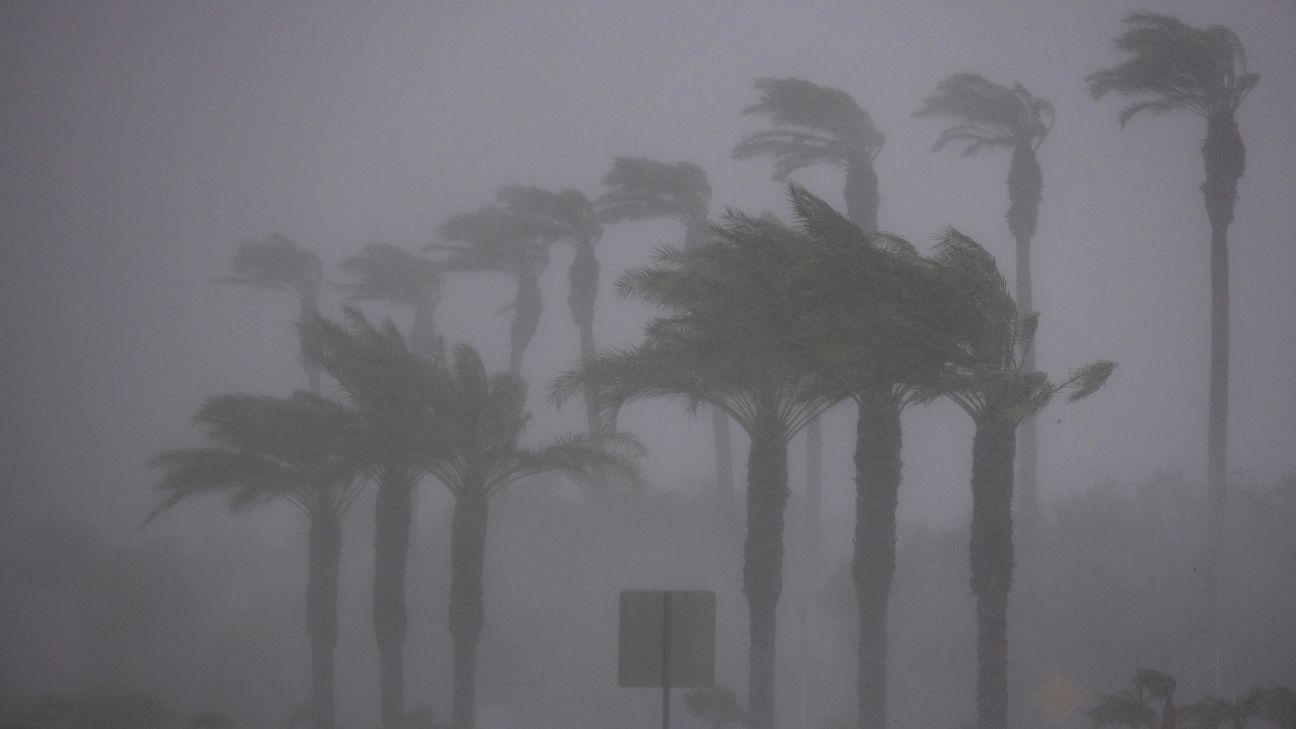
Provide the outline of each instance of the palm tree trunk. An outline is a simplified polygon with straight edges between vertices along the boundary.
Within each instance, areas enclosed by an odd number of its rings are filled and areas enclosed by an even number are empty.
[[[986,419],[977,423],[973,447],[972,485],[973,509],[970,546],[971,588],[976,598],[977,642],[977,705],[978,729],[1007,729],[1007,673],[1008,651],[1007,628],[1007,602],[1011,585],[1014,560],[1012,521],[1013,465],[1015,453],[1015,424]]]
[[[510,356],[509,373],[521,376],[522,361],[525,350],[535,335],[542,314],[543,303],[536,274],[518,276],[518,291],[514,306],[514,315],[511,326],[510,339]]]
[[[312,723],[316,729],[335,729],[335,692],[334,688],[335,664],[334,656],[338,632],[338,576],[341,542],[341,525],[336,513],[312,514],[309,538],[309,566],[307,598],[307,628],[312,654]]]
[[[1042,197],[1042,172],[1030,141],[1021,143],[1013,151],[1008,180],[1009,206],[1007,216],[1009,228],[1016,244],[1016,301],[1019,318],[1034,312],[1031,266],[1031,245],[1037,229],[1039,207]],[[1037,420],[1032,415],[1021,423],[1017,483],[1020,495],[1020,529],[1025,542],[1031,539],[1039,518],[1038,477],[1038,449]],[[1029,374],[1036,371],[1035,348],[1031,347],[1024,353],[1022,371]]]
[[[416,479],[412,474],[397,470],[390,470],[382,476],[378,488],[375,530],[375,563],[373,605],[373,623],[379,651],[380,709],[380,729],[395,729],[404,721],[404,669],[403,652],[406,624],[405,576],[412,512],[412,494]]]
[[[569,270],[569,301],[574,323],[578,327],[581,359],[582,363],[592,361],[596,354],[594,334],[594,316],[598,285],[599,265],[594,250],[593,238],[582,238],[577,241],[575,255]],[[600,422],[600,415],[591,394],[586,392],[585,399],[588,432],[591,436],[601,434],[609,424]]]
[[[749,729],[772,729],[774,721],[776,611],[782,584],[784,514],[789,495],[787,463],[787,434],[773,413],[761,413],[753,425],[748,465],[747,526],[743,589],[749,607],[750,627],[749,681]]]
[[[856,469],[856,518],[853,563],[853,575],[856,589],[859,627],[857,693],[860,729],[884,729],[886,725],[887,658],[888,654],[887,620],[889,595],[895,570],[896,548],[896,514],[901,473],[901,454],[902,441],[899,403],[891,393],[884,392],[860,399],[854,460]]]
[[[475,682],[477,646],[484,620],[483,593],[485,544],[487,528],[487,501],[480,489],[465,488],[457,497],[452,519],[450,625],[454,648],[451,729],[473,729],[475,714]]]
[[[1206,138],[1202,146],[1206,175],[1202,188],[1211,228],[1210,268],[1211,288],[1211,363],[1209,393],[1207,465],[1208,499],[1208,540],[1205,576],[1206,603],[1208,618],[1208,639],[1213,649],[1217,680],[1220,673],[1220,590],[1227,549],[1225,527],[1227,520],[1227,435],[1229,362],[1230,358],[1228,228],[1234,218],[1238,183],[1245,169],[1245,149],[1235,120],[1231,114],[1221,114],[1209,118]]]
[[[409,336],[409,350],[425,359],[430,359],[435,356],[440,346],[439,342],[440,338],[435,329],[433,304],[425,302],[414,306],[414,317]]]

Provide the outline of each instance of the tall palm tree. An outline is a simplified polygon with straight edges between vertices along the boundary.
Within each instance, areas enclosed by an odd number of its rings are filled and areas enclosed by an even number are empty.
[[[1226,479],[1229,345],[1228,228],[1234,218],[1238,183],[1245,169],[1245,149],[1235,116],[1238,108],[1258,82],[1259,75],[1248,71],[1246,54],[1237,35],[1223,26],[1194,28],[1171,16],[1139,11],[1124,18],[1128,27],[1115,41],[1116,50],[1131,57],[1119,65],[1094,72],[1086,78],[1094,99],[1109,93],[1142,99],[1123,107],[1118,118],[1122,126],[1143,111],[1159,114],[1177,110],[1186,110],[1205,118],[1207,129],[1201,149],[1205,165],[1205,180],[1201,186],[1211,230],[1210,250],[1211,308],[1211,356],[1208,416],[1207,465],[1209,534],[1204,577],[1208,615],[1207,639],[1214,648],[1217,676],[1219,672],[1219,616],[1227,501]]]
[[[514,185],[501,188],[497,197],[505,207],[529,221],[533,229],[544,233],[543,237],[551,242],[566,241],[573,247],[574,255],[569,271],[569,289],[568,298],[573,320],[579,331],[580,357],[582,361],[592,359],[596,353],[594,325],[600,266],[594,250],[604,231],[592,203],[578,190],[570,189],[554,192],[535,187]],[[588,433],[593,435],[610,429],[611,424],[594,406],[593,401],[587,398],[586,409]]]
[[[287,398],[247,395],[227,395],[210,398],[198,411],[194,422],[203,428],[208,445],[163,451],[150,462],[166,471],[157,487],[164,497],[144,523],[191,497],[215,492],[228,495],[230,511],[237,513],[275,501],[287,501],[302,511],[310,522],[306,620],[312,655],[312,719],[317,729],[331,729],[335,726],[334,657],[338,628],[338,569],[342,539],[341,516],[354,499],[361,485],[360,430],[355,416],[338,402],[302,390]]]
[[[934,95],[927,97],[915,117],[938,116],[952,118],[956,123],[941,134],[934,146],[936,151],[951,143],[962,145],[964,157],[971,156],[982,150],[1005,149],[1011,154],[1008,184],[1009,204],[1007,215],[1008,228],[1016,244],[1015,295],[1019,316],[1024,317],[1034,312],[1031,271],[1031,243],[1036,233],[1043,180],[1036,152],[1054,125],[1055,111],[1050,102],[1032,95],[1018,82],[1010,87],[996,84],[975,73],[958,73],[942,81]],[[1020,428],[1018,477],[1023,533],[1030,535],[1038,518],[1038,487],[1037,424],[1035,418],[1026,418]],[[1027,373],[1036,370],[1035,354],[1032,348],[1026,352],[1022,367]]]
[[[306,321],[319,315],[318,298],[323,278],[322,264],[318,256],[285,236],[272,234],[264,241],[246,241],[239,248],[233,262],[234,275],[214,279],[218,282],[238,284],[284,291],[298,300],[300,306],[299,321]],[[321,366],[303,351],[298,358],[308,377],[310,391],[319,395]]]
[[[436,332],[434,321],[435,308],[441,296],[441,272],[431,260],[414,254],[398,246],[379,242],[372,242],[364,246],[360,254],[343,259],[338,265],[339,269],[353,277],[353,282],[343,282],[341,286],[351,299],[380,301],[409,308],[413,313],[413,321],[408,334],[408,344],[412,351],[425,357],[433,357],[441,347],[441,339]]]
[[[901,412],[916,401],[920,387],[938,382],[952,342],[931,265],[907,242],[889,235],[864,232],[819,199],[794,186],[790,191],[797,225],[805,236],[807,248],[798,305],[806,319],[800,329],[813,365],[856,404],[858,413],[855,454],[856,513],[853,566],[858,612],[857,698],[860,728],[880,729],[886,725],[887,612],[896,559],[896,513],[901,475]]]
[[[1033,345],[1037,316],[1021,318],[992,257],[973,240],[950,228],[940,235],[935,257],[938,279],[950,295],[947,311],[958,332],[958,352],[935,387],[925,389],[924,397],[944,396],[964,410],[975,424],[971,483],[973,502],[970,548],[971,588],[977,602],[977,729],[1007,729],[1007,604],[1014,564],[1012,509],[1016,431],[1022,420],[1043,410],[1055,394],[1066,391],[1068,403],[1089,396],[1103,386],[1116,364],[1100,360],[1074,371],[1068,380],[1055,384],[1043,373],[1024,370],[1024,352]]]
[[[471,729],[474,724],[477,643],[484,623],[484,563],[489,501],[516,481],[533,474],[556,471],[587,479],[595,466],[603,472],[615,467],[629,477],[638,477],[634,467],[614,451],[602,449],[601,445],[619,445],[628,453],[638,454],[637,442],[626,438],[567,438],[538,450],[526,450],[517,445],[528,422],[525,381],[512,373],[488,377],[477,351],[466,345],[457,346],[440,395],[438,411],[445,422],[447,439],[443,451],[429,461],[428,471],[444,484],[455,500],[451,532],[450,628],[454,644],[451,728]]]
[[[617,157],[603,180],[606,191],[596,202],[600,220],[607,223],[669,218],[679,221],[684,227],[684,250],[693,252],[708,242],[711,189],[705,171],[697,165],[683,161],[672,164],[640,157]],[[717,409],[712,414],[712,425],[716,462],[716,486],[727,507],[735,497],[731,439],[728,418]]]
[[[784,183],[795,170],[820,163],[829,163],[846,169],[844,195],[848,219],[865,232],[877,231],[880,194],[873,161],[884,143],[884,135],[874,125],[870,115],[845,91],[819,85],[794,77],[758,79],[753,83],[762,96],[758,102],[744,109],[742,113],[766,115],[774,128],[747,135],[732,151],[737,160],[769,155],[774,160],[774,180]],[[818,557],[818,525],[822,492],[822,436],[820,423],[816,420],[808,425],[806,432],[807,498],[810,523],[808,528],[812,561]]]
[[[613,407],[641,398],[662,395],[682,396],[693,409],[704,403],[727,415],[747,431],[751,441],[748,463],[747,530],[744,551],[743,586],[750,617],[748,716],[753,729],[771,729],[774,718],[776,610],[782,587],[784,513],[788,498],[787,443],[807,422],[828,407],[834,399],[814,373],[803,366],[794,341],[796,310],[787,305],[798,279],[792,274],[801,250],[799,235],[778,224],[734,214],[713,229],[712,243],[695,250],[661,249],[653,266],[628,270],[617,283],[620,292],[664,309],[666,314],[649,323],[643,343],[622,351],[607,353],[560,378],[554,388],[558,399],[591,389]]]
[[[405,586],[414,490],[429,458],[437,454],[441,437],[435,405],[442,364],[411,352],[397,328],[389,321],[381,325],[371,324],[358,309],[344,306],[345,325],[318,317],[298,326],[303,347],[338,383],[348,403],[360,419],[365,434],[364,455],[367,471],[377,486],[373,586],[373,624],[379,652],[380,726],[384,729],[396,728],[404,719],[404,644],[407,620]]]
[[[490,205],[453,216],[441,225],[439,231],[447,243],[431,244],[426,248],[444,251],[447,255],[437,262],[447,271],[503,272],[515,280],[517,291],[514,302],[500,313],[512,309],[514,314],[511,326],[509,372],[520,375],[524,353],[538,327],[543,307],[538,279],[549,261],[549,248],[553,241],[545,228],[536,226],[535,221],[499,205]]]

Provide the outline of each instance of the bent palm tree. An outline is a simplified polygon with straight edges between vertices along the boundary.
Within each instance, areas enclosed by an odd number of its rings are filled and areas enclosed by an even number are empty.
[[[592,359],[596,352],[594,330],[595,310],[599,278],[599,263],[594,249],[604,232],[593,206],[583,193],[573,189],[554,192],[527,186],[505,186],[498,192],[499,200],[505,207],[527,219],[534,230],[543,231],[543,238],[551,243],[564,240],[572,245],[574,255],[569,271],[569,289],[568,298],[573,320],[579,331],[581,361]],[[611,423],[600,423],[600,416],[591,399],[587,399],[586,408],[588,433],[594,435],[610,429]]]
[[[918,386],[937,382],[943,363],[950,358],[949,343],[931,264],[905,241],[885,234],[865,233],[819,199],[793,186],[790,192],[797,222],[808,243],[802,282],[797,288],[803,298],[799,305],[806,318],[801,330],[814,367],[856,403],[858,414],[854,460],[856,503],[853,566],[858,611],[857,698],[860,728],[880,729],[886,725],[887,612],[896,559],[896,513],[901,475],[901,412],[915,401]]]
[[[863,231],[872,232],[878,228],[879,188],[873,161],[884,142],[884,135],[876,129],[870,116],[846,91],[822,86],[797,78],[758,78],[754,85],[761,93],[760,101],[744,109],[743,114],[765,114],[776,128],[750,134],[734,148],[733,155],[737,160],[769,155],[774,161],[774,179],[782,183],[796,170],[822,162],[846,168],[844,196],[848,218]],[[808,424],[806,432],[807,497],[810,522],[808,527],[811,559],[818,559],[819,544],[818,539],[822,492],[822,435],[819,420]]]
[[[439,398],[438,411],[444,420],[447,436],[443,451],[429,461],[427,469],[448,488],[455,500],[451,533],[450,628],[454,644],[451,728],[470,729],[474,726],[477,644],[484,622],[484,596],[483,583],[489,501],[511,484],[527,476],[552,470],[587,479],[596,467],[604,472],[614,467],[633,479],[638,474],[628,461],[598,446],[603,444],[620,446],[637,455],[639,446],[631,439],[568,438],[534,452],[517,446],[528,421],[525,382],[513,373],[488,377],[477,351],[466,345],[459,345]]]
[[[408,337],[409,349],[422,356],[432,358],[441,347],[441,338],[437,335],[434,322],[435,308],[441,296],[441,274],[433,262],[397,246],[379,242],[373,242],[365,245],[360,254],[346,258],[338,264],[338,268],[354,277],[354,282],[340,284],[351,299],[381,301],[410,308],[414,314]]]
[[[1220,643],[1219,620],[1227,491],[1226,473],[1229,351],[1228,228],[1234,218],[1238,183],[1245,169],[1245,149],[1234,114],[1260,78],[1248,70],[1246,54],[1237,35],[1220,25],[1197,29],[1171,16],[1142,12],[1124,18],[1129,27],[1114,41],[1117,51],[1132,56],[1121,64],[1092,73],[1086,79],[1095,100],[1112,91],[1120,96],[1144,98],[1123,108],[1118,118],[1122,126],[1142,111],[1160,114],[1176,110],[1190,111],[1206,119],[1207,129],[1201,149],[1205,165],[1205,180],[1201,187],[1210,224],[1211,346],[1207,450],[1207,465],[1209,538],[1204,573],[1208,622],[1207,639],[1213,647],[1218,676]]]
[[[647,220],[664,217],[675,219],[685,227],[684,251],[693,251],[708,243],[708,223],[711,189],[705,171],[697,165],[683,161],[671,164],[639,157],[616,157],[602,184],[609,189],[596,201],[600,221],[609,223]],[[711,413],[716,462],[716,485],[728,513],[734,497],[734,483],[731,440],[728,418],[720,410]]]
[[[375,327],[356,309],[345,306],[346,325],[320,318],[298,325],[303,347],[337,382],[361,422],[365,434],[364,455],[367,471],[377,485],[373,590],[373,621],[380,659],[380,727],[387,729],[398,726],[404,717],[404,642],[406,630],[405,576],[411,524],[413,491],[426,463],[439,448],[440,433],[434,404],[442,365],[411,352],[391,321]]]
[[[798,279],[792,273],[802,249],[796,233],[777,224],[734,214],[714,229],[712,243],[695,250],[661,249],[654,266],[627,271],[617,283],[620,292],[665,309],[666,314],[647,325],[645,342],[629,349],[604,354],[556,381],[555,397],[559,400],[591,388],[601,400],[615,407],[636,399],[662,395],[684,396],[692,410],[704,403],[727,415],[745,429],[752,440],[748,459],[747,530],[744,551],[743,588],[750,615],[749,718],[753,729],[771,729],[774,715],[776,609],[782,587],[784,513],[788,498],[787,440],[834,401],[821,380],[802,365],[795,343],[796,310],[788,305]]]
[[[935,257],[938,278],[951,297],[947,310],[956,329],[960,351],[943,373],[938,386],[924,389],[923,398],[944,396],[964,410],[975,423],[971,485],[973,502],[970,548],[971,588],[977,603],[977,712],[979,729],[1007,729],[1007,603],[1012,581],[1014,558],[1012,519],[1013,475],[1017,425],[1043,409],[1057,393],[1066,391],[1068,403],[1089,396],[1103,386],[1116,364],[1100,360],[1074,371],[1068,380],[1054,385],[1044,373],[1024,370],[1024,352],[1031,347],[1038,317],[1021,318],[992,257],[974,241],[949,228],[939,238]]]
[[[1019,316],[1024,317],[1034,312],[1031,273],[1031,243],[1036,233],[1043,180],[1036,152],[1053,127],[1056,112],[1050,102],[1032,95],[1020,84],[1002,86],[973,73],[959,73],[939,83],[936,94],[926,98],[922,108],[914,113],[915,117],[944,116],[958,122],[941,133],[933,148],[938,150],[950,143],[963,145],[963,156],[971,156],[984,149],[1004,149],[1010,151],[1008,226],[1016,245],[1015,293]],[[1037,431],[1035,418],[1026,418],[1021,427],[1018,477],[1024,533],[1030,535],[1038,518]],[[1036,370],[1034,349],[1027,350],[1022,364],[1025,372]]]
[[[247,241],[242,244],[236,254],[233,263],[234,275],[214,279],[218,282],[238,284],[284,291],[297,299],[300,305],[299,322],[307,321],[319,315],[318,297],[323,278],[322,264],[318,256],[288,238],[278,234],[273,234],[264,241]],[[321,366],[303,351],[299,356],[299,360],[308,377],[310,391],[319,395]]]
[[[440,226],[440,233],[449,243],[431,244],[427,248],[445,251],[448,255],[438,262],[446,271],[501,272],[513,278],[518,289],[513,303],[500,312],[512,309],[514,313],[510,335],[510,356],[509,371],[520,376],[523,356],[537,329],[543,308],[538,279],[549,261],[549,248],[553,241],[546,237],[547,230],[535,226],[534,221],[505,208],[493,205],[453,216]]]
[[[342,537],[340,517],[359,492],[361,467],[359,423],[353,414],[336,402],[304,391],[285,398],[244,395],[222,395],[206,401],[194,419],[204,430],[209,446],[166,450],[150,462],[167,470],[157,487],[165,496],[144,523],[191,497],[211,493],[227,493],[231,512],[238,513],[278,499],[300,508],[310,521],[307,605],[307,629],[312,651],[312,718],[317,729],[331,729],[335,726],[334,657],[338,627],[338,570]]]

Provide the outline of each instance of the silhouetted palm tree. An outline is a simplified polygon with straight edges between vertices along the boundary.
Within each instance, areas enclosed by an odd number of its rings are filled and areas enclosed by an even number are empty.
[[[322,263],[317,255],[282,235],[273,234],[264,241],[247,241],[242,244],[236,254],[233,263],[234,275],[218,278],[217,282],[238,284],[283,291],[293,296],[300,304],[299,322],[304,322],[319,315],[318,297],[323,278]],[[319,395],[321,369],[318,363],[310,359],[303,350],[299,358],[308,378],[310,391]]]
[[[1111,726],[1128,727],[1132,729],[1177,729],[1178,725],[1173,698],[1176,686],[1175,678],[1169,674],[1150,669],[1140,669],[1129,687],[1115,694],[1105,694],[1094,708],[1085,712],[1095,729]],[[1155,706],[1155,702],[1161,702],[1160,712]]]
[[[603,446],[620,446],[637,455],[637,443],[627,438],[566,438],[538,450],[526,450],[517,445],[528,421],[525,382],[515,374],[488,376],[476,350],[461,344],[454,350],[454,359],[438,397],[438,412],[445,426],[446,440],[441,454],[429,463],[429,472],[441,481],[455,498],[451,539],[450,629],[454,643],[453,682],[451,728],[471,729],[474,724],[477,643],[484,623],[484,559],[486,548],[488,506],[491,499],[513,483],[530,475],[557,470],[581,478],[589,478],[592,469],[618,468],[625,476],[638,477],[634,467]]]
[[[412,514],[413,490],[429,461],[437,456],[441,436],[434,404],[443,364],[411,352],[396,327],[389,321],[380,326],[373,325],[356,308],[344,307],[346,326],[319,317],[298,326],[304,350],[322,364],[324,370],[338,382],[348,404],[361,420],[365,435],[364,455],[367,472],[377,485],[373,590],[373,622],[379,652],[380,720],[381,729],[394,729],[404,718],[404,642],[406,630],[405,576]]]
[[[795,344],[796,310],[786,305],[797,279],[792,273],[802,249],[798,234],[776,223],[733,214],[723,224],[713,228],[711,243],[692,251],[664,248],[656,255],[656,265],[627,271],[617,283],[620,292],[665,309],[666,314],[647,325],[645,342],[631,348],[603,354],[574,373],[565,374],[554,386],[558,399],[591,389],[604,401],[616,407],[635,399],[661,395],[683,396],[693,409],[704,403],[728,415],[746,430],[752,441],[748,460],[747,531],[744,552],[743,587],[750,614],[749,721],[753,729],[771,729],[774,717],[776,608],[782,588],[784,511],[788,500],[787,440],[834,401],[821,380],[803,365]]]
[[[603,180],[606,191],[596,202],[600,221],[608,223],[647,220],[666,217],[679,221],[685,228],[683,247],[686,251],[695,250],[707,243],[709,234],[708,223],[711,189],[705,171],[697,165],[683,161],[671,164],[639,157],[617,157]],[[712,413],[712,424],[716,461],[716,486],[729,512],[734,496],[734,483],[731,439],[728,418],[718,410]]]
[[[963,145],[963,156],[971,156],[984,149],[1010,151],[1008,226],[1016,244],[1015,297],[1021,317],[1034,312],[1031,270],[1031,243],[1036,233],[1043,180],[1036,152],[1053,127],[1055,112],[1050,102],[1032,95],[1020,84],[1002,86],[973,73],[959,73],[951,76],[940,83],[935,94],[926,98],[922,108],[914,113],[915,117],[939,116],[951,118],[957,122],[941,134],[934,146],[936,151],[951,143]],[[1038,518],[1037,431],[1035,418],[1027,418],[1020,427],[1019,482],[1023,534],[1030,534]],[[1034,349],[1027,351],[1022,368],[1028,373],[1036,369]]]
[[[543,238],[550,242],[567,241],[575,252],[569,271],[569,287],[568,300],[574,321],[579,331],[580,359],[591,360],[596,354],[594,325],[600,266],[594,250],[603,233],[603,228],[590,201],[579,190],[567,189],[557,192],[526,186],[505,186],[498,193],[499,201],[508,209],[528,220],[535,231],[543,231]],[[592,401],[586,403],[588,433],[592,435],[610,430],[611,424],[597,412]]]
[[[1211,303],[1211,355],[1208,420],[1207,461],[1209,540],[1204,577],[1209,623],[1206,638],[1214,648],[1217,673],[1219,668],[1219,624],[1221,572],[1223,568],[1223,534],[1227,504],[1226,474],[1229,352],[1228,228],[1234,218],[1238,183],[1245,169],[1245,149],[1234,114],[1260,78],[1248,70],[1246,53],[1237,35],[1220,25],[1197,29],[1171,16],[1142,12],[1125,17],[1128,27],[1115,41],[1116,50],[1132,57],[1120,64],[1088,75],[1089,89],[1095,100],[1111,91],[1123,97],[1142,98],[1123,108],[1118,118],[1122,126],[1142,111],[1160,114],[1177,110],[1191,111],[1206,120],[1207,130],[1201,149],[1205,165],[1205,180],[1201,186],[1211,229],[1210,253]]]
[[[503,310],[512,309],[514,314],[510,335],[510,373],[521,375],[523,356],[537,329],[543,307],[538,279],[549,261],[549,248],[553,241],[547,229],[536,225],[536,221],[501,206],[493,205],[450,217],[438,230],[447,243],[426,246],[449,254],[437,262],[447,271],[500,272],[513,278],[518,288],[514,302]]]
[[[1022,420],[1041,411],[1058,392],[1067,391],[1068,402],[1089,396],[1101,388],[1116,365],[1103,360],[1080,368],[1061,384],[1051,383],[1046,374],[1023,369],[1024,352],[1033,345],[1037,316],[1021,318],[992,257],[974,241],[949,228],[940,235],[935,259],[938,279],[951,297],[947,311],[956,330],[959,353],[944,371],[938,386],[924,389],[923,397],[945,396],[966,412],[975,424],[971,480],[973,503],[970,549],[971,587],[977,603],[977,729],[1007,729],[1007,604],[1014,564],[1012,508],[1016,430]]]
[[[145,523],[190,497],[212,493],[227,494],[231,511],[236,513],[282,499],[300,509],[310,521],[306,623],[312,651],[312,720],[317,729],[331,729],[335,726],[334,657],[338,627],[337,607],[338,571],[342,538],[341,517],[360,489],[362,467],[360,422],[338,402],[299,390],[289,398],[246,395],[223,395],[208,400],[198,411],[194,422],[202,428],[209,446],[165,450],[150,463],[167,471],[157,486],[165,497],[146,519]]]
[[[375,242],[365,245],[360,254],[346,258],[337,267],[354,278],[354,282],[343,282],[341,286],[351,299],[380,301],[410,308],[414,314],[408,337],[409,349],[425,357],[434,357],[441,346],[441,339],[436,332],[434,321],[435,309],[441,295],[441,273],[432,261],[391,244]]]

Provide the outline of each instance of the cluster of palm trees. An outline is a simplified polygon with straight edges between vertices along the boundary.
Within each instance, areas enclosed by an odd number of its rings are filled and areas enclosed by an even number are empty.
[[[1036,152],[1053,127],[1054,108],[1018,84],[1000,85],[970,72],[944,79],[914,116],[952,118],[934,146],[962,145],[965,157],[990,148],[1010,151],[1008,229],[1016,244],[1015,297],[989,255],[974,240],[947,228],[929,257],[898,237],[878,233],[879,180],[872,164],[886,137],[849,93],[795,78],[758,78],[759,101],[743,110],[770,122],[735,145],[734,158],[770,157],[780,183],[803,167],[829,162],[845,169],[844,216],[802,189],[790,185],[793,225],[733,213],[710,225],[710,184],[699,166],[633,157],[615,158],[600,196],[515,185],[501,187],[494,203],[447,219],[429,258],[389,244],[372,243],[338,265],[347,280],[338,284],[352,299],[380,301],[413,310],[407,336],[347,308],[345,325],[321,318],[318,301],[325,271],[318,257],[281,235],[242,246],[227,281],[285,290],[300,302],[299,334],[309,389],[286,398],[229,394],[208,400],[196,417],[209,439],[206,446],[164,452],[161,512],[193,494],[226,491],[236,511],[278,498],[299,506],[311,521],[308,631],[312,646],[316,726],[333,729],[332,646],[336,639],[336,572],[343,511],[367,483],[377,490],[373,618],[380,656],[381,726],[394,728],[403,718],[404,570],[413,490],[426,475],[453,493],[451,627],[455,643],[452,724],[473,725],[475,647],[481,628],[486,514],[489,497],[523,476],[550,469],[587,477],[600,469],[633,470],[625,457],[635,446],[614,433],[617,410],[639,397],[674,395],[712,411],[717,492],[734,498],[730,421],[749,435],[743,582],[750,615],[749,724],[756,729],[773,727],[775,616],[783,579],[783,520],[788,497],[787,446],[794,434],[807,431],[807,495],[814,521],[822,485],[817,417],[844,400],[856,404],[854,579],[859,611],[859,726],[880,729],[886,722],[887,601],[894,570],[903,409],[944,397],[974,420],[971,586],[977,601],[978,727],[1003,729],[1007,714],[1007,600],[1013,576],[1013,488],[1021,487],[1023,533],[1029,534],[1037,502],[1034,415],[1061,391],[1076,400],[1099,389],[1115,365],[1097,361],[1056,384],[1035,369],[1030,255],[1044,182]],[[1119,117],[1122,124],[1142,111],[1192,110],[1207,119],[1205,197],[1212,228],[1212,366],[1208,449],[1212,536],[1207,574],[1210,604],[1217,605],[1224,499],[1228,342],[1227,235],[1245,156],[1233,113],[1256,82],[1236,36],[1220,26],[1199,30],[1168,16],[1136,12],[1116,46],[1131,59],[1088,77],[1090,92],[1138,97]],[[578,365],[555,382],[552,399],[583,398],[588,435],[529,452],[517,446],[526,419],[523,362],[543,312],[540,276],[559,241],[573,247],[568,300],[579,335]],[[618,291],[664,309],[638,345],[600,352],[593,332],[600,271],[596,250],[606,224],[670,217],[683,224],[682,246],[660,250],[653,264],[623,273]],[[515,283],[507,373],[489,377],[477,353],[465,345],[448,349],[433,324],[446,273],[503,272]],[[338,382],[340,398],[321,395],[323,373]]]

